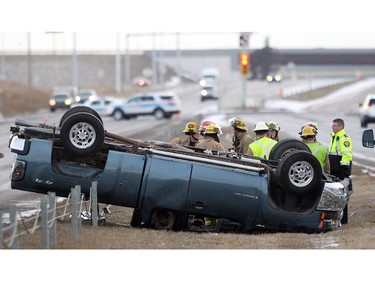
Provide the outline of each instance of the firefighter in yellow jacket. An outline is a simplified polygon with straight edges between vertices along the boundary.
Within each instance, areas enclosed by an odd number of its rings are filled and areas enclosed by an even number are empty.
[[[198,123],[194,121],[191,121],[187,123],[183,132],[188,137],[182,138],[178,137],[171,140],[170,143],[174,144],[190,146],[195,146],[198,141],[200,138],[199,132],[198,131],[198,127],[199,127]]]
[[[305,126],[300,134],[301,137],[303,142],[308,146],[311,152],[319,161],[321,165],[322,169],[326,174],[330,174],[330,164],[328,155],[328,151],[326,147],[318,141],[316,137],[317,133],[316,129],[314,127],[306,126]]]
[[[254,131],[256,135],[256,140],[252,143],[249,146],[249,148],[246,154],[252,156],[254,156],[265,159],[269,159],[269,155],[272,149],[277,143],[277,141],[272,139],[268,137],[269,129],[269,128],[265,122],[261,121],[255,125]]]

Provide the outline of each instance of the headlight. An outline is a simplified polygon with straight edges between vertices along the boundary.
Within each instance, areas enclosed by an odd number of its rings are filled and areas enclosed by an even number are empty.
[[[208,93],[207,90],[202,90],[201,93],[202,96],[207,96]]]
[[[49,106],[55,106],[56,105],[56,101],[54,100],[50,100],[49,104],[51,105]]]
[[[199,83],[201,87],[202,87],[206,86],[207,82],[205,80],[201,80]]]
[[[65,105],[71,105],[72,104],[72,100],[71,99],[67,99],[64,101]]]

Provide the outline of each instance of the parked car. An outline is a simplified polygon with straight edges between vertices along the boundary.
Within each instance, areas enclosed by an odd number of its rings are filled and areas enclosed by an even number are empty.
[[[65,88],[55,88],[50,98],[49,103],[50,107],[50,111],[53,112],[57,109],[67,109],[71,108],[72,105],[76,103],[76,90],[72,88],[67,87]]]
[[[360,117],[360,123],[362,128],[366,128],[369,123],[375,123],[375,94],[368,94],[365,98],[364,102],[362,103],[359,111]]]
[[[82,104],[88,100],[92,100],[96,98],[97,98],[97,94],[95,90],[93,89],[81,89],[80,91],[79,89],[77,96],[76,95],[76,100],[77,102]]]
[[[170,91],[163,92],[147,93],[136,94],[132,96],[125,102],[121,105],[117,105],[115,106],[111,115],[116,120],[127,119],[134,118],[141,115],[154,115],[156,119],[171,118],[175,114],[179,114],[181,110],[180,107],[181,102],[178,96],[174,92]]]
[[[17,119],[11,128],[10,149],[16,155],[11,172],[11,188],[31,192],[45,194],[53,191],[57,196],[68,197],[72,187],[80,184],[82,193],[88,198],[93,180],[97,182],[98,201],[102,203],[134,208],[131,223],[132,227],[159,228],[177,230],[194,230],[194,217],[211,218],[218,223],[212,228],[204,231],[250,233],[256,231],[326,232],[340,227],[343,210],[349,199],[348,187],[349,179],[340,181],[336,178],[324,175],[318,160],[310,153],[308,147],[299,140],[285,139],[279,142],[271,151],[270,160],[196,148],[154,141],[143,141],[117,135],[106,131],[98,113],[89,108],[82,107],[79,111],[73,107],[62,116],[59,126],[33,123],[28,121]],[[159,220],[157,214],[168,214],[168,223]]]

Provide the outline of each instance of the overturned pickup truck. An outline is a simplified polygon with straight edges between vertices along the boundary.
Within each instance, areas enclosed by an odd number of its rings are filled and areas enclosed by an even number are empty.
[[[143,141],[113,134],[105,131],[101,117],[89,107],[79,106],[71,109],[62,116],[59,126],[39,124],[17,119],[11,129],[10,148],[16,155],[11,174],[11,187],[15,189],[44,194],[50,191],[61,197],[67,197],[72,187],[79,184],[83,193],[88,197],[92,181],[97,181],[99,203],[109,204],[133,208],[132,227],[160,228],[176,230],[191,230],[197,218],[204,220],[209,218],[214,223],[211,231],[236,232],[248,233],[261,230],[303,232],[311,233],[329,231],[341,226],[343,211],[349,200],[348,180],[340,181],[324,174],[318,161],[309,151],[308,147],[299,140],[287,139],[279,142],[273,149],[269,160],[212,151],[203,151],[194,147],[174,145],[156,141]],[[160,213],[169,218],[160,220]]]

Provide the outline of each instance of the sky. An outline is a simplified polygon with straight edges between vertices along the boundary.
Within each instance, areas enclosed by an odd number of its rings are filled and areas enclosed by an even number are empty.
[[[267,37],[271,47],[276,48],[375,48],[375,27],[371,20],[373,18],[371,1],[367,0],[346,1],[332,0],[317,0],[309,2],[294,0],[282,0],[254,1],[234,0],[221,2],[210,0],[191,0],[187,1],[159,0],[124,1],[116,0],[83,0],[77,1],[69,0],[58,2],[46,0],[12,0],[2,4],[2,15],[0,19],[0,52],[26,51],[28,47],[27,33],[30,33],[30,48],[36,51],[55,52],[60,50],[69,51],[73,49],[73,34],[75,34],[75,48],[79,51],[100,51],[124,49],[127,35],[130,50],[151,49],[153,45],[160,49],[177,49],[176,33],[179,33],[179,49],[224,48],[239,48],[239,32],[251,32],[249,48],[262,48]],[[156,38],[149,35],[153,33],[157,34]]]
[[[180,48],[181,49],[227,49],[240,48],[239,43],[239,37],[242,32],[149,32],[116,32],[112,31],[104,32],[81,32],[61,31],[26,32],[0,32],[0,52],[27,52],[29,46],[28,36],[30,36],[30,47],[32,51],[39,52],[55,53],[62,52],[71,52],[74,46],[73,42],[75,37],[75,47],[77,51],[115,51],[116,49],[123,50],[128,46],[129,50],[136,51],[155,48],[168,50]],[[302,32],[249,32],[248,48],[258,49],[264,47],[267,39],[269,40],[269,45],[273,48],[285,49],[286,48],[351,48],[358,49],[375,48],[375,32],[310,32],[306,33]]]

